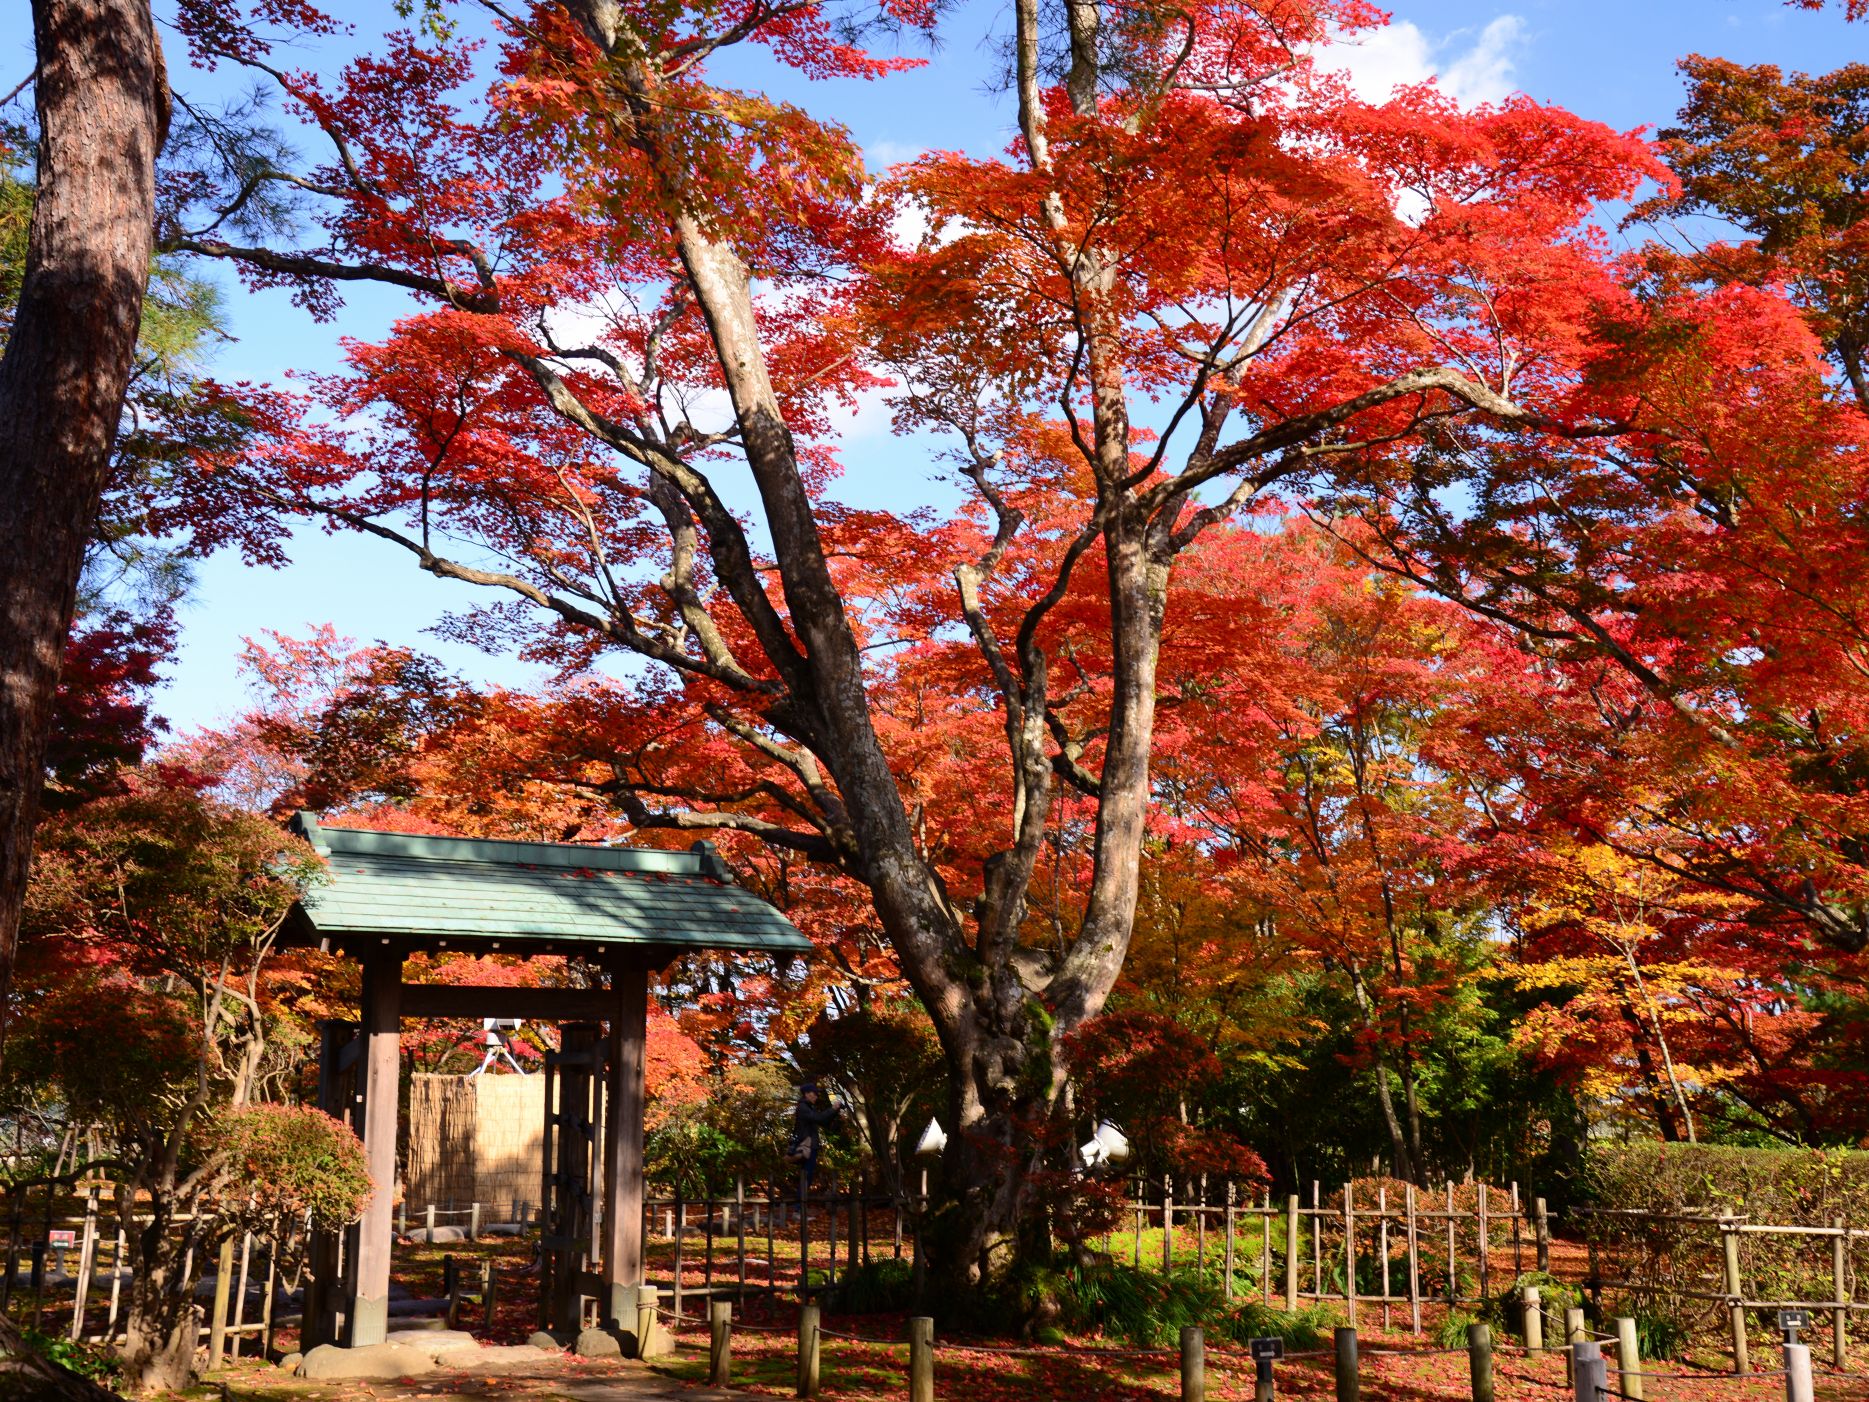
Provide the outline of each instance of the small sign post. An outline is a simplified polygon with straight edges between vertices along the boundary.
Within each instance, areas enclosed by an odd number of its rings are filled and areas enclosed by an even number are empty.
[[[1249,1341],[1249,1352],[1255,1363],[1255,1402],[1273,1402],[1274,1394],[1273,1361],[1283,1357],[1285,1351],[1284,1340],[1271,1336],[1270,1338],[1254,1338]]]
[[[1810,1313],[1802,1309],[1780,1309],[1777,1314],[1778,1326],[1785,1336],[1785,1342],[1789,1344],[1798,1344],[1798,1333],[1810,1327]]]

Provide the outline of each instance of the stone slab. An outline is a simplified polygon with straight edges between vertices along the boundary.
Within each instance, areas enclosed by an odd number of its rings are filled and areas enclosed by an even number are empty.
[[[304,1355],[296,1374],[309,1380],[390,1380],[421,1375],[434,1370],[436,1365],[430,1354],[393,1343],[383,1343],[351,1348],[345,1348],[329,1344],[317,1346]]]

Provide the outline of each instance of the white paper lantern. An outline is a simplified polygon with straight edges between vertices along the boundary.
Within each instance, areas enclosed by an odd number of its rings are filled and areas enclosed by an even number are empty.
[[[1130,1152],[1130,1145],[1125,1135],[1112,1123],[1106,1120],[1099,1124],[1093,1140],[1099,1145],[1102,1151],[1102,1161],[1119,1162],[1127,1158]]]
[[[938,1155],[944,1151],[947,1143],[947,1135],[937,1120],[932,1117],[916,1145],[915,1152],[917,1156],[929,1156]]]

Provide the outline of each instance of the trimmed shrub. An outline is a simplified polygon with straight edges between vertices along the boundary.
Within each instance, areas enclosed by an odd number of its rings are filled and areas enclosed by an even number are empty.
[[[911,1308],[913,1301],[913,1264],[907,1259],[885,1258],[868,1262],[840,1276],[838,1286],[838,1304],[843,1311],[854,1314],[873,1314],[903,1312]]]
[[[373,1186],[362,1144],[348,1126],[317,1109],[276,1104],[256,1104],[226,1111],[215,1117],[213,1134],[223,1167],[223,1215],[233,1220],[242,1210],[253,1213],[261,1226],[276,1216],[295,1218],[309,1211],[326,1223],[343,1224],[357,1220],[372,1195]]]

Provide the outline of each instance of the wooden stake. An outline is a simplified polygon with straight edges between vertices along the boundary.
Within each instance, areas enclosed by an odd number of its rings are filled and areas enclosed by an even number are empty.
[[[1621,1395],[1635,1402],[1642,1402],[1645,1394],[1635,1319],[1628,1317],[1619,1317],[1615,1320],[1617,1339],[1617,1364]]]
[[[709,1306],[710,1350],[709,1386],[726,1387],[730,1385],[733,1302],[726,1300],[711,1300]]]
[[[821,1328],[820,1323],[820,1306],[814,1301],[808,1301],[800,1305],[798,1320],[798,1357],[796,1393],[799,1398],[813,1399],[818,1396],[819,1388]]]
[[[933,1343],[933,1318],[917,1315],[909,1320],[909,1402],[934,1402]]]
[[[1191,1325],[1182,1327],[1180,1334],[1180,1402],[1205,1402],[1206,1394],[1204,1374],[1204,1333],[1200,1327]]]
[[[1417,1210],[1414,1185],[1410,1182],[1405,1189],[1408,1287],[1411,1315],[1411,1330],[1418,1336],[1422,1331],[1421,1306],[1418,1254],[1419,1247]]]
[[[1483,1323],[1472,1323],[1467,1328],[1472,1402],[1494,1402],[1494,1380],[1492,1346],[1489,1326]]]
[[[1286,1210],[1285,1307],[1287,1311],[1297,1311],[1298,1305],[1299,1198],[1295,1193],[1287,1196]]]

